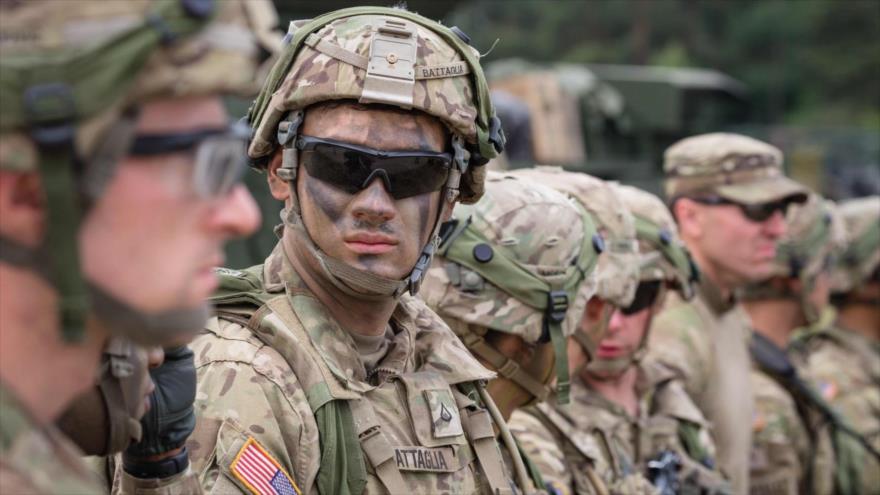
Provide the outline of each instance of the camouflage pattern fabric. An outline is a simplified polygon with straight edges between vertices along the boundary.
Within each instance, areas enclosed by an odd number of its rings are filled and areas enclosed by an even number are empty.
[[[88,118],[77,125],[76,144],[81,157],[91,156],[126,107],[159,96],[184,96],[214,94],[235,94],[250,97],[259,90],[259,80],[256,75],[265,71],[258,63],[258,53],[261,48],[271,52],[279,49],[280,37],[273,32],[277,21],[275,11],[268,0],[216,1],[217,11],[207,27],[197,33],[155,50],[123,93],[120,101],[109,100],[96,115],[79,115]],[[142,22],[147,14],[156,8],[157,2],[149,0],[133,0],[122,2],[80,1],[65,3],[65,12],[72,15],[59,15],[58,1],[39,0],[25,3],[6,2],[0,11],[0,55],[26,53],[34,55],[80,49],[102,43]],[[0,168],[22,171],[37,170],[39,155],[36,145],[24,132],[8,132],[4,131],[0,136]]]
[[[392,458],[411,493],[484,493],[488,488],[477,464],[466,420],[481,409],[460,409],[458,385],[494,377],[473,358],[444,323],[420,301],[407,295],[400,299],[391,323],[395,333],[388,352],[370,374],[360,360],[353,338],[333,321],[326,309],[311,294],[293,270],[279,244],[263,265],[247,270],[258,275],[258,290],[220,306],[220,317],[210,320],[206,332],[193,343],[199,380],[195,408],[199,420],[188,445],[195,469],[206,493],[252,493],[234,473],[233,463],[247,441],[254,440],[280,467],[303,493],[315,493],[322,460],[322,444],[331,440],[321,437],[313,409],[329,402],[368,401],[391,448]],[[367,461],[363,493],[385,492],[374,470]],[[256,307],[244,303],[257,295],[262,302],[259,311],[267,325],[256,329],[247,327]],[[226,277],[241,278],[244,272],[225,270]],[[433,455],[434,465],[417,460]],[[365,419],[354,410],[355,424]]]
[[[682,381],[686,391],[706,418],[712,424],[719,468],[730,480],[735,493],[742,494],[748,493],[748,481],[751,420],[753,413],[753,399],[749,374],[751,363],[748,347],[751,331],[750,321],[741,306],[731,299],[725,301],[717,288],[704,276],[698,284],[696,297],[689,302],[682,299],[678,293],[669,293],[661,311],[653,317],[649,333],[648,356],[673,370]]]
[[[808,191],[805,187],[785,176],[782,169],[783,156],[780,150],[773,146],[746,136],[726,133],[711,133],[686,138],[670,146],[664,154],[665,190],[667,198],[705,194],[716,194],[729,200],[746,204],[757,204],[790,198],[800,201],[804,200]]]
[[[755,408],[751,428],[753,441],[750,462],[750,491],[757,495],[793,495],[807,493],[819,495],[834,493],[834,453],[828,428],[811,410],[806,418],[802,417],[790,393],[771,377],[756,367],[750,374],[755,400]]]
[[[796,278],[801,281],[801,288],[796,292],[786,288],[780,289],[769,283],[761,282],[750,284],[740,290],[737,294],[742,298],[755,300],[794,297],[800,301],[803,313],[808,322],[813,322],[818,318],[822,308],[817,307],[810,299],[817,278],[823,273],[827,272],[829,260],[834,259],[845,247],[845,232],[843,223],[832,202],[825,200],[819,194],[811,193],[805,203],[791,206],[786,216],[786,233],[778,242],[772,270],[769,277]]]
[[[847,248],[837,259],[832,268],[832,291],[838,293],[844,293],[857,290],[880,265],[880,195],[843,201],[838,204],[837,211],[844,223],[847,240]]]
[[[835,327],[834,322],[836,315],[833,308],[827,307],[817,323],[798,330],[793,336],[790,352],[803,368],[825,400],[841,413],[848,422],[876,448],[880,450],[880,353],[875,345],[859,334]],[[860,470],[862,485],[861,493],[880,493],[880,466],[874,456],[864,455],[865,466]]]
[[[593,232],[590,224],[584,224],[584,212],[569,199],[547,187],[523,180],[512,174],[492,172],[487,177],[487,193],[477,206],[458,206],[452,216],[462,223],[470,220],[472,227],[485,234],[492,250],[504,250],[537,278],[552,281],[563,276],[580,254],[585,236],[588,240]],[[486,280],[477,273],[447,259],[441,251],[423,283],[420,297],[443,318],[455,320],[522,337],[527,343],[536,343],[541,336],[544,310],[518,300],[506,291]],[[595,291],[595,280],[585,277],[578,283],[562,326],[564,336],[572,335],[577,327],[587,301]]]
[[[533,168],[516,169],[509,174],[540,183],[573,197],[590,213],[605,241],[605,251],[600,255],[594,278],[597,280],[596,294],[618,307],[625,307],[630,304],[638,284],[639,256],[634,219],[620,197],[619,187],[615,184],[579,172],[568,172],[557,166],[537,166]]]
[[[104,493],[99,481],[82,463],[80,450],[52,425],[42,427],[36,424],[29,414],[6,387],[0,384],[0,493],[8,494],[29,493],[52,494],[73,493],[86,495]]]
[[[719,473],[706,466],[713,463],[714,448],[707,423],[672,372],[655,363],[643,362],[638,364],[637,390],[639,399],[639,417],[631,417],[621,408],[601,396],[579,378],[574,381],[572,389],[572,403],[565,406],[538,405],[519,411],[512,416],[510,425],[528,454],[539,466],[548,485],[563,487],[568,493],[591,494],[596,492],[593,483],[583,474],[591,466],[612,493],[654,493],[654,489],[645,476],[647,461],[666,449],[676,452],[684,460],[680,477],[703,487],[706,493],[727,493],[728,486]],[[696,448],[684,444],[680,435],[683,424],[690,428]]]
[[[503,148],[504,140],[488,94],[488,88],[479,63],[479,53],[444,26],[404,10],[373,7],[357,7],[330,13],[310,21],[294,24],[289,34],[291,41],[285,48],[248,116],[255,133],[247,152],[253,158],[266,157],[276,148],[278,124],[288,113],[302,110],[313,104],[330,100],[351,100],[363,103],[381,103],[424,112],[444,122],[454,136],[458,136],[485,159],[492,159]],[[462,177],[460,202],[475,203],[481,195],[485,168],[482,163],[468,168]],[[377,44],[375,40],[387,23],[401,37],[395,48]],[[399,85],[389,83],[376,92],[373,83],[382,80],[382,71],[388,71],[386,82],[397,77]],[[416,44],[414,56],[406,54],[405,44],[414,38]],[[370,58],[374,46],[387,56]],[[404,66],[412,69],[404,74],[394,72]]]

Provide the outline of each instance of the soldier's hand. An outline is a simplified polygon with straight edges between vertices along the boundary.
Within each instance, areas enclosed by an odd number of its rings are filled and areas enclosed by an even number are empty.
[[[195,426],[195,417],[193,407],[196,390],[196,375],[193,353],[186,345],[166,350],[164,363],[149,372],[156,387],[150,397],[150,408],[141,421],[143,432],[142,440],[126,449],[124,456],[125,470],[134,476],[143,477],[164,477],[182,471],[188,464],[185,452],[182,448]]]

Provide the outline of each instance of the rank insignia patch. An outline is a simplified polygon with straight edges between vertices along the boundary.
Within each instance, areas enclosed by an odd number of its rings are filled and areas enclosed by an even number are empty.
[[[428,390],[423,392],[427,404],[430,411],[432,423],[432,430],[434,438],[447,438],[462,435],[463,433],[461,422],[454,398],[449,390]]]
[[[254,495],[301,495],[298,487],[275,459],[270,456],[263,447],[251,437],[245,443],[236,456],[230,468],[232,474],[248,488]]]

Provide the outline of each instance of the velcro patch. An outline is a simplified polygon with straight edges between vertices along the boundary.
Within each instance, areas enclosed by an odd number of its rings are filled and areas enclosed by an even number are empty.
[[[432,426],[432,430],[434,438],[444,438],[455,437],[463,434],[463,429],[455,401],[450,391],[446,390],[427,390],[423,391],[424,397],[431,414]]]
[[[232,474],[240,481],[255,495],[302,495],[298,487],[275,459],[253,438],[249,437],[234,459],[230,467]]]
[[[447,447],[431,448],[416,446],[400,446],[394,448],[396,464],[399,470],[404,471],[437,472],[454,472],[459,469],[459,465],[455,461],[454,456],[451,449]]]
[[[430,66],[415,66],[415,79],[419,80],[445,78],[463,76],[470,73],[469,65],[464,61],[458,61],[442,65]]]

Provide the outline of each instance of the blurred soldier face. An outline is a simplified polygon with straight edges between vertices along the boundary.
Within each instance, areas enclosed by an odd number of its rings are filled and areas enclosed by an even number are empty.
[[[731,288],[750,282],[760,281],[770,276],[778,240],[785,233],[784,214],[783,210],[777,210],[764,220],[758,221],[747,218],[739,206],[731,204],[722,204],[716,205],[702,204],[687,198],[676,201],[675,208],[683,238],[703,269]]]
[[[616,307],[612,314],[608,326],[608,330],[605,336],[600,342],[596,352],[597,359],[615,359],[633,354],[638,348],[647,330],[651,314],[651,306],[628,316]]]
[[[313,177],[304,166],[299,166],[297,178],[297,192],[305,227],[318,247],[328,255],[357,268],[391,279],[401,279],[410,272],[432,231],[441,205],[441,191],[435,191],[395,200],[381,177],[376,176],[361,190],[351,193],[329,182]],[[443,152],[448,141],[444,126],[439,120],[419,112],[409,112],[387,107],[358,105],[353,103],[324,103],[307,110],[301,135],[387,151]],[[447,216],[452,208],[447,208],[443,216]],[[281,163],[272,163],[276,170]]]
[[[259,214],[253,199],[243,185],[238,184],[223,194],[210,197],[197,193],[194,175],[195,152],[191,149],[143,156],[128,156],[122,160],[100,199],[85,218],[81,234],[83,269],[89,279],[140,310],[153,311],[200,306],[218,285],[211,268],[223,264],[223,242],[230,238],[250,234],[259,224]],[[136,135],[189,135],[203,131],[219,131],[228,127],[228,117],[219,97],[199,97],[186,99],[161,99],[142,106],[136,122]]]

